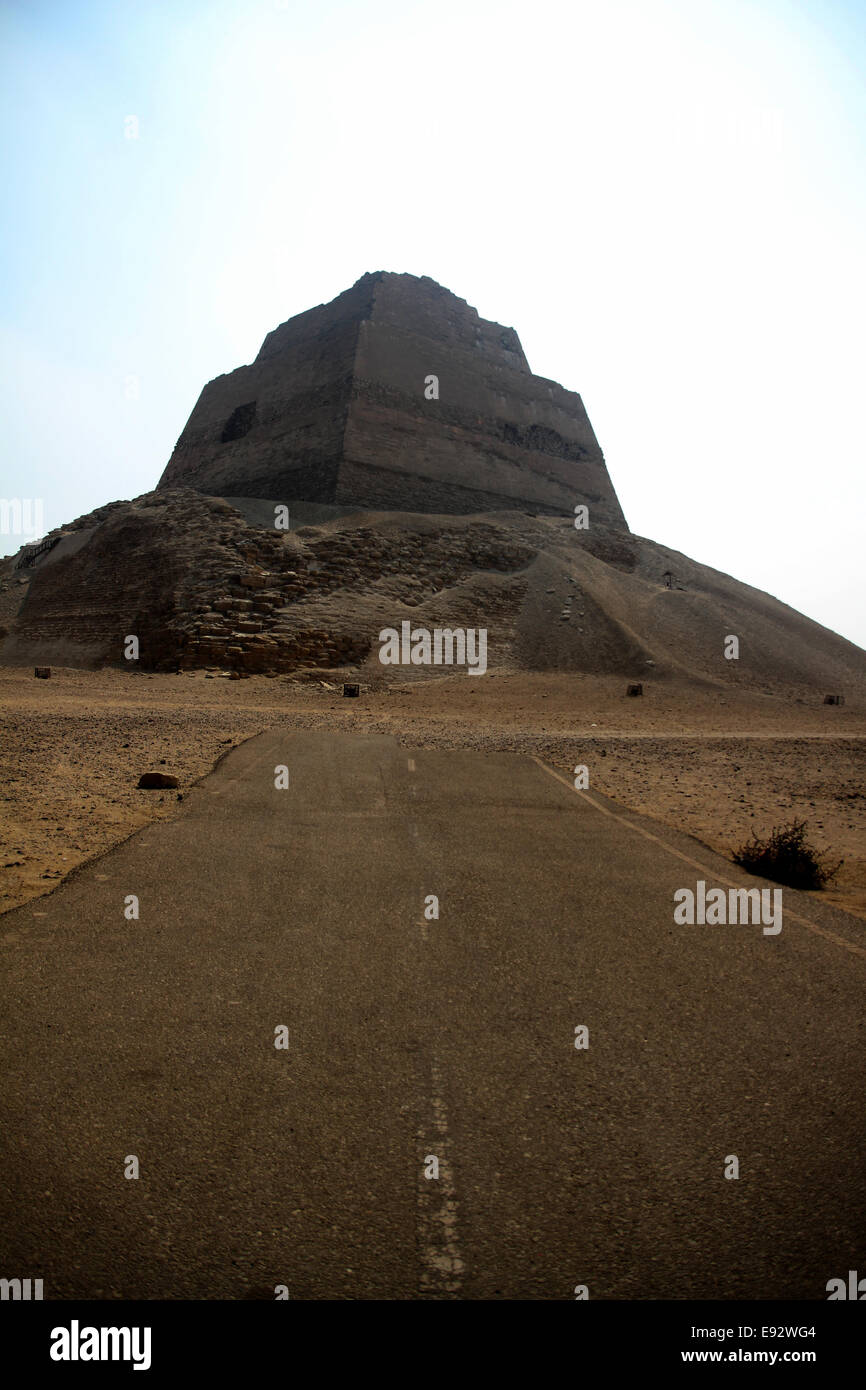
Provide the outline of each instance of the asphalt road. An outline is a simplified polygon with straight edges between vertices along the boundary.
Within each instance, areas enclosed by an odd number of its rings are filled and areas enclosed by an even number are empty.
[[[573,788],[527,757],[400,749],[392,739],[273,731],[244,744],[187,796],[178,819],[147,828],[43,898],[0,919],[3,970],[0,1276],[44,1278],[45,1298],[272,1298],[279,1284],[294,1298],[573,1298],[579,1284],[594,1298],[826,1298],[826,1281],[866,1267],[866,1171],[864,1167],[866,930],[860,922],[785,889],[783,931],[766,936],[759,925],[678,926],[673,919],[675,889],[750,879],[700,846]],[[139,897],[139,920],[123,915],[129,894]],[[275,789],[275,766],[288,767],[289,788]],[[425,898],[436,894],[439,920],[425,919]],[[589,1048],[574,1047],[577,1026],[589,1028]],[[138,1158],[139,1178],[123,1176],[129,1155]]]

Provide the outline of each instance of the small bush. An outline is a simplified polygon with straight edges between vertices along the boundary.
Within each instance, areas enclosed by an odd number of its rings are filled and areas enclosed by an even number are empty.
[[[734,861],[748,872],[765,877],[788,886],[803,889],[821,889],[831,883],[844,861],[840,860],[831,867],[827,862],[827,852],[814,849],[806,840],[806,822],[794,820],[790,825],[774,828],[767,837],[762,839],[753,833],[751,840],[732,852]]]

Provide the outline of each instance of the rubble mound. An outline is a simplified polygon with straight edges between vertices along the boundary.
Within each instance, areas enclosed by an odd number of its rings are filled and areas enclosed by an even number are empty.
[[[570,520],[504,511],[467,516],[355,511],[284,530],[264,523],[274,507],[207,496],[191,489],[163,489],[77,519],[27,568],[15,570],[16,556],[0,565],[0,612],[9,634],[0,642],[0,661],[6,665],[129,666],[129,638],[137,638],[137,669],[164,671],[203,668],[312,675],[328,669],[368,681],[441,677],[442,667],[382,667],[379,634],[383,628],[485,628],[489,668],[619,674],[631,681],[678,677],[772,692],[781,686],[812,691],[834,685],[856,698],[866,675],[866,653],[766,594],[634,534],[595,524],[578,531]],[[725,658],[726,638],[738,636],[739,658]]]

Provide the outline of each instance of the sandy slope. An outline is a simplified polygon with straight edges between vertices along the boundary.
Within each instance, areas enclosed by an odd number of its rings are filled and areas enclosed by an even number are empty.
[[[866,709],[866,652],[762,592],[647,539],[592,523],[582,532],[569,519],[502,512],[467,516],[367,512],[334,518],[285,533],[249,524],[240,511],[223,500],[171,489],[118,504],[82,519],[34,568],[20,572],[0,563],[1,664],[103,665],[122,662],[125,634],[138,636],[142,667],[159,671],[210,666],[293,675],[305,667],[362,666],[370,675],[379,672],[377,633],[407,620],[420,627],[482,627],[487,630],[490,665],[501,671],[534,671],[683,679],[735,689],[799,696],[837,692]],[[728,637],[739,640],[738,659],[725,659]]]

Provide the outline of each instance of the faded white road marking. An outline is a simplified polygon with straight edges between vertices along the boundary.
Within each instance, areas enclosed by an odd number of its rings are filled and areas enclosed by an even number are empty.
[[[442,1093],[441,1079],[435,1060],[431,1067],[432,1078],[429,1114],[432,1129],[422,1127],[419,1131],[419,1172],[418,1211],[420,1253],[422,1265],[419,1280],[420,1293],[431,1297],[458,1297],[464,1266],[459,1250],[457,1222],[458,1203],[450,1153],[447,1112]],[[439,1166],[439,1179],[426,1179],[423,1172],[423,1161],[427,1153],[436,1154]]]
[[[412,842],[416,847],[419,846],[419,834],[417,824],[413,821],[408,821],[407,826],[409,835]],[[422,912],[421,923],[421,937],[423,942],[427,942],[427,921]]]
[[[716,880],[738,890],[742,885],[691,858],[668,844],[665,840],[650,831],[603,806],[585,791],[574,787],[573,783],[538,758],[533,755],[533,761],[570,790],[574,792],[603,814],[617,821],[659,845],[670,854],[678,858],[703,874],[707,880]],[[849,942],[830,931],[815,924],[785,906],[784,913],[785,920],[791,919],[800,923],[815,933],[853,953],[866,957],[866,949]]]

